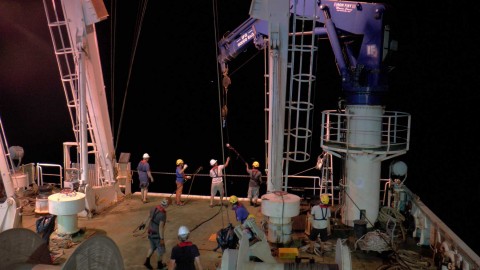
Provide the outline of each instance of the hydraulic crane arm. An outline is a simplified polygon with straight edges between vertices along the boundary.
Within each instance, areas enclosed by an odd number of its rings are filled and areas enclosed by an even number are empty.
[[[220,65],[222,73],[228,79],[228,62],[236,58],[241,53],[247,50],[252,44],[259,50],[264,49],[266,44],[264,38],[268,33],[268,22],[253,18],[249,18],[232,32],[227,33],[218,43],[219,51],[218,61]],[[226,84],[224,79],[224,87],[227,88],[230,83],[230,79]]]
[[[290,14],[305,17],[316,17],[316,26],[313,34],[320,38],[327,37],[331,45],[342,80],[342,86],[346,96],[346,103],[351,104],[362,104],[377,105],[381,103],[380,98],[387,88],[382,68],[384,14],[385,6],[380,3],[355,2],[326,0],[320,1],[312,0],[298,1],[290,0]],[[228,62],[231,61],[244,51],[253,43],[257,49],[265,49],[265,40],[269,35],[269,21],[251,17],[233,31],[218,41],[219,52],[218,60],[224,76],[228,75]]]
[[[381,96],[387,89],[386,82],[382,68],[383,39],[385,6],[380,3],[347,2],[333,1],[322,1],[317,6],[318,21],[322,27],[316,27],[315,32],[320,35],[326,32],[336,59],[337,64],[342,80],[342,88],[345,93],[347,104],[366,105],[377,105],[381,104]],[[311,11],[302,8],[304,6],[297,6],[296,11],[297,14],[308,15]]]
[[[384,94],[388,90],[383,62],[384,46],[384,20],[386,8],[384,4],[380,3],[355,2],[331,0],[301,0],[267,1],[253,0],[250,9],[250,18],[230,34],[224,37],[218,44],[220,49],[218,59],[223,73],[224,87],[229,86],[228,69],[227,63],[247,49],[247,44],[260,41],[260,37],[268,44],[256,47],[261,48],[268,47],[269,81],[268,126],[267,150],[268,183],[273,182],[273,187],[266,187],[270,190],[279,190],[282,185],[280,180],[284,177],[281,167],[285,157],[284,152],[292,149],[283,149],[284,145],[286,94],[298,90],[290,89],[293,83],[287,80],[288,74],[297,72],[288,68],[295,68],[295,63],[291,61],[295,55],[294,49],[302,46],[298,44],[290,44],[294,37],[300,35],[314,35],[315,39],[324,38],[328,39],[333,52],[340,77],[346,106],[351,105],[381,105]],[[312,23],[310,28],[305,32],[301,25],[296,25],[299,21]],[[316,77],[314,73],[308,77]]]

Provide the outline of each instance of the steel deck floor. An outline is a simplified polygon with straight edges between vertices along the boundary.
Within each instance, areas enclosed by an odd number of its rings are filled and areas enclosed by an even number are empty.
[[[149,245],[146,234],[135,230],[147,217],[150,209],[170,194],[149,194],[149,202],[144,204],[140,199],[140,194],[136,193],[123,199],[103,212],[92,217],[78,217],[78,226],[80,232],[73,236],[73,242],[77,243],[70,248],[62,249],[63,255],[56,258],[54,263],[58,266],[64,264],[75,248],[88,238],[98,234],[108,235],[117,245],[123,258],[125,269],[146,269],[143,265]],[[197,245],[200,250],[203,269],[220,269],[222,262],[222,254],[220,249],[214,253],[213,249],[217,246],[215,235],[218,230],[227,226],[229,222],[236,225],[235,214],[230,208],[217,206],[210,209],[208,198],[192,197],[183,196],[182,199],[187,203],[183,206],[171,205],[167,208],[166,241],[167,252],[163,258],[168,262],[172,247],[177,244],[177,231],[179,226],[184,225],[191,229],[190,240]],[[355,239],[352,231],[337,231],[330,236],[331,249],[321,256],[309,254],[300,250],[299,255],[303,262],[312,259],[319,264],[335,264],[335,243],[339,237],[345,240],[351,251],[352,269],[359,270],[376,269],[384,264],[385,258],[378,252],[354,250]],[[33,210],[26,208],[22,220],[22,227],[36,231],[35,222],[38,217]],[[295,230],[295,226],[290,247],[300,247],[305,245],[307,237],[304,231]],[[262,219],[261,207],[253,207],[245,204],[250,213],[256,215],[256,221],[259,226]],[[151,265],[156,267],[156,253],[151,258]],[[276,254],[278,246],[271,245],[273,254]],[[287,264],[295,262],[292,260],[285,261],[279,259],[279,261]]]

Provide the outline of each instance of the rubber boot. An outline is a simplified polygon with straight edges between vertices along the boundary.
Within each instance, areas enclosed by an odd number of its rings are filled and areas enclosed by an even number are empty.
[[[158,261],[157,265],[157,269],[159,270],[164,269],[166,269],[167,265],[162,263],[162,261]]]
[[[144,263],[144,266],[148,269],[153,269],[153,268],[150,263],[150,258],[147,257]]]

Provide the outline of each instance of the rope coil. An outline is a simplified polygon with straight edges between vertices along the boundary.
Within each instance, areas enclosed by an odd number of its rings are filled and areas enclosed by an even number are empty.
[[[365,234],[355,242],[355,250],[356,250],[358,246],[361,250],[369,250],[376,251],[380,253],[384,251],[386,251],[391,250],[390,239],[389,241],[390,237],[386,234],[377,230],[375,231],[369,232]]]

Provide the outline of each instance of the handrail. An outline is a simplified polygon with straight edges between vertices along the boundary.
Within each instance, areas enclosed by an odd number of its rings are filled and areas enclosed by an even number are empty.
[[[37,172],[37,186],[41,186],[45,184],[43,181],[43,176],[48,176],[57,177],[59,178],[59,182],[58,184],[53,182],[47,182],[47,184],[52,184],[59,185],[62,190],[63,188],[63,170],[62,166],[57,164],[42,163],[38,163],[36,164]],[[44,173],[43,170],[44,166],[46,168],[58,168],[59,172],[58,174],[50,173]]]
[[[394,192],[403,192],[405,196],[401,196],[402,201],[408,201],[411,205],[410,213],[415,219],[416,228],[414,233],[419,239],[418,245],[428,245],[437,252],[439,251],[441,245],[446,242],[457,255],[461,257],[461,263],[463,266],[459,269],[480,269],[480,257],[459,237],[439,218],[411,191],[404,185],[394,185]]]
[[[382,125],[381,130],[369,131],[350,128],[347,122],[353,117],[359,117],[352,114],[349,114],[344,111],[339,112],[335,110],[327,110],[322,112],[321,148],[332,150],[334,155],[339,156],[338,152],[351,152],[358,151],[362,152],[366,149],[373,150],[379,153],[382,152],[395,155],[409,150],[411,116],[406,113],[394,111],[385,111],[383,116],[373,118],[369,117],[365,117],[366,120],[370,120],[381,121]],[[370,135],[374,135],[381,138],[378,144],[373,144],[369,145],[365,144],[359,145],[353,144],[347,140],[347,135],[356,134],[364,136]]]

